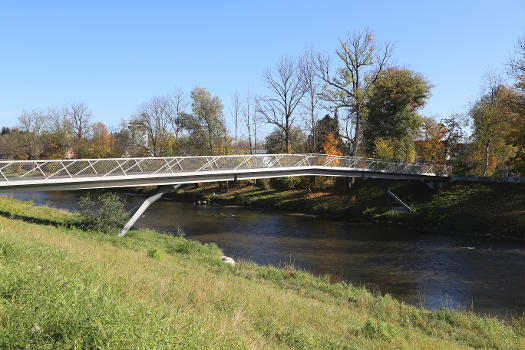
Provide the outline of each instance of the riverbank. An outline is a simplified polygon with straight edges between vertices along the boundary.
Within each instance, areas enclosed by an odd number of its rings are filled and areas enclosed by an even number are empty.
[[[379,296],[345,283],[331,283],[327,278],[317,277],[295,269],[293,265],[284,266],[280,269],[240,262],[233,266],[220,261],[221,250],[213,244],[203,245],[194,241],[146,230],[132,230],[124,238],[76,229],[77,217],[64,211],[43,207],[33,207],[28,203],[2,197],[0,201],[0,325],[0,348],[95,347],[106,349],[125,348],[379,348],[461,349],[476,348],[523,348],[525,341],[523,318],[503,322],[494,318],[479,316],[473,313],[445,309],[434,312],[400,303],[389,296]],[[33,220],[47,220],[46,224],[29,222]]]
[[[188,184],[176,192],[168,194],[165,198],[188,201],[209,200],[217,203],[241,205],[250,207],[316,215],[327,219],[357,222],[372,222],[395,225],[403,225],[424,232],[452,235],[465,235],[501,238],[524,239],[525,215],[525,186],[521,184],[465,184],[459,183],[449,184],[438,190],[428,188],[425,184],[417,181],[382,181],[357,179],[350,192],[343,186],[334,186],[325,190],[312,192],[301,189],[287,189],[274,185],[258,186],[246,183],[227,189],[222,189],[216,184],[206,184],[196,188]],[[383,184],[413,209],[415,213],[407,213],[395,209],[400,205],[384,194]]]

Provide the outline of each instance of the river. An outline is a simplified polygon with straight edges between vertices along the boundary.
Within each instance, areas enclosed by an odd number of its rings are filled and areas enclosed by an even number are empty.
[[[164,232],[175,232],[179,224],[188,237],[203,242],[215,242],[227,255],[237,259],[248,259],[260,264],[282,265],[292,262],[296,267],[317,274],[329,274],[334,278],[365,286],[371,290],[389,294],[410,304],[424,306],[430,309],[438,309],[444,306],[474,310],[479,313],[505,317],[523,313],[525,309],[525,255],[523,242],[496,240],[481,238],[423,234],[403,228],[368,224],[356,224],[327,220],[306,216],[250,210],[245,208],[217,206],[195,206],[191,203],[167,201],[158,201],[152,205],[135,226],[152,228]],[[12,197],[24,200],[32,200],[35,204],[75,210],[81,193],[77,191],[58,192],[28,192],[14,193]],[[132,208],[141,202],[142,198],[137,196],[128,196],[128,207]]]

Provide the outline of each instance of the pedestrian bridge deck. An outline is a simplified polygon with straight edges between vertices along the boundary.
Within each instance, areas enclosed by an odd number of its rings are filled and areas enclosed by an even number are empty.
[[[47,160],[13,161],[0,161],[0,192],[45,190],[67,190],[180,184],[187,183],[225,181],[292,176],[333,176],[431,180],[446,181],[451,174],[451,167],[442,165],[431,164],[395,162],[366,158],[319,154],[266,154],[261,155],[196,156],[184,157],[109,158],[97,159]]]

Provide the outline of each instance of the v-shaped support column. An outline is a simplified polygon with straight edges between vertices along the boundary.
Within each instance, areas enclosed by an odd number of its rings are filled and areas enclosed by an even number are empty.
[[[126,224],[123,229],[118,235],[118,237],[123,237],[131,228],[149,206],[160,198],[166,193],[172,189],[176,189],[181,186],[179,184],[167,186],[159,186],[158,191],[154,196],[148,197],[136,211],[130,219]]]

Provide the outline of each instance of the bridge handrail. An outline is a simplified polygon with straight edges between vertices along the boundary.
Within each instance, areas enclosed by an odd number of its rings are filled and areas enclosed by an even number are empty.
[[[451,176],[451,166],[436,164],[396,162],[370,158],[321,154],[258,154],[250,155],[195,156],[105,158],[89,159],[15,160],[0,160],[0,181],[18,181],[28,179],[75,178],[98,176],[103,177],[120,175],[161,174],[229,170],[319,166],[326,167],[338,167],[356,169],[363,171],[383,171],[406,174]]]

